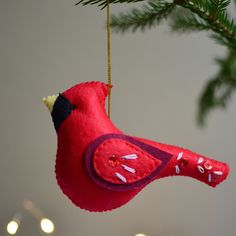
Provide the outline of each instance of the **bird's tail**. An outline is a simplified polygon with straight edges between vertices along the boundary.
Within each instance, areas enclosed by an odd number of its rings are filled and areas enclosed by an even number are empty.
[[[219,184],[226,179],[229,173],[229,166],[225,163],[194,153],[186,149],[174,148],[173,156],[163,173],[163,177],[166,175],[171,176],[169,175],[182,176],[188,176],[194,178],[207,184],[210,186],[215,187]]]

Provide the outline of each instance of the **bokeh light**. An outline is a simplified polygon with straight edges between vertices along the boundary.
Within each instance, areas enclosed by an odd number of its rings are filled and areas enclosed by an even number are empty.
[[[40,223],[40,224],[42,231],[49,234],[53,232],[54,230],[54,225],[52,221],[46,218],[43,218]]]
[[[19,225],[16,221],[12,220],[14,221],[10,221],[7,226],[7,232],[12,235],[16,234],[16,233],[18,229]]]
[[[148,235],[141,233],[137,233],[139,234],[135,234],[135,236],[146,236]]]

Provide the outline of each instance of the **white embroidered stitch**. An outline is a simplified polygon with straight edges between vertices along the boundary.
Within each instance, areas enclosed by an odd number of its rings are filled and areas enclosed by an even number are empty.
[[[183,152],[180,152],[178,155],[177,160],[180,160],[182,158],[183,154]]]
[[[131,173],[135,173],[136,172],[135,169],[132,168],[126,165],[122,164],[122,167],[127,171]]]
[[[176,165],[175,168],[176,174],[179,174],[180,173],[180,169],[178,165]]]
[[[212,181],[212,177],[210,173],[208,176],[208,182],[211,182]]]
[[[198,165],[197,167],[199,171],[199,172],[204,173],[204,168]]]
[[[213,173],[217,175],[223,175],[223,172],[221,171],[214,171]]]
[[[205,169],[210,170],[214,167],[212,166],[207,166],[209,167],[205,167]]]
[[[119,173],[117,172],[115,172],[116,177],[117,177],[122,181],[126,183],[127,181],[125,177]]]
[[[128,155],[122,156],[121,158],[133,160],[138,158],[139,157],[135,154],[130,154]]]
[[[198,160],[198,164],[202,163],[203,162],[203,158],[201,156]]]

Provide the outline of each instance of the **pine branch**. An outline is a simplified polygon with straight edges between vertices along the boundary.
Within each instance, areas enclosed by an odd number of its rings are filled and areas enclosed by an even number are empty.
[[[179,9],[175,11],[175,14],[172,14],[171,17],[170,26],[172,30],[173,31],[181,33],[187,33],[197,31],[211,30],[211,29],[210,25],[206,23],[206,21],[200,18],[195,14],[194,14],[190,11],[191,10],[178,8]]]
[[[131,30],[134,32],[138,29],[142,31],[157,25],[169,15],[175,8],[175,4],[173,3],[169,3],[163,0],[161,0],[154,2],[150,2],[145,5],[140,9],[134,8],[136,9],[133,9],[129,12],[124,14],[122,13],[117,16],[112,16],[111,19],[111,26],[115,31],[124,32]]]
[[[205,0],[199,0],[183,1],[178,0],[178,5],[188,9],[193,13],[194,13],[208,24],[211,28],[211,30],[225,38],[231,41],[232,40],[236,40],[236,26],[233,20],[229,18],[227,13],[225,9],[228,5],[231,2],[227,0],[210,0],[210,2]]]
[[[211,4],[210,7],[210,11],[215,13],[215,16],[221,12],[225,11],[228,6],[229,6],[230,2],[230,0],[210,0]]]
[[[185,9],[179,8],[175,11],[175,14],[172,14],[170,18],[170,26],[172,30],[173,31],[181,33],[187,33],[199,31],[213,31],[211,24],[194,13],[192,13],[189,9]],[[225,37],[218,33],[218,31],[211,34],[210,33],[210,38],[211,38],[217,43],[232,49],[232,50],[236,50],[236,38],[231,38]]]
[[[210,39],[211,38],[217,43],[226,47],[227,47],[231,50],[236,51],[236,39],[232,39],[230,40],[227,38],[222,37],[218,34],[214,34],[214,33],[210,35]]]
[[[125,32],[130,30],[134,32],[139,29],[143,31],[159,24],[166,18],[170,18],[170,25],[173,31],[181,32],[182,33],[186,32],[201,31],[205,30],[211,32],[210,37],[216,42],[227,48],[228,54],[226,58],[217,60],[219,67],[219,71],[217,75],[207,83],[205,88],[200,98],[199,103],[198,121],[200,124],[204,124],[207,114],[215,108],[224,108],[227,104],[236,88],[236,24],[227,13],[227,8],[230,4],[230,0],[172,0],[174,2],[169,2],[170,0],[152,0],[140,8],[136,8],[126,13],[122,13],[116,16],[112,16],[111,22],[111,26],[117,31]],[[91,5],[95,4],[103,8],[106,7],[107,1],[105,0],[81,0],[77,5],[80,3],[83,5]],[[143,1],[144,0],[109,0],[109,2],[113,4],[120,3],[131,3]],[[234,5],[236,5],[236,0],[234,0]]]
[[[91,5],[96,5],[100,7],[105,8],[107,4],[107,0],[81,0],[74,5],[76,6],[80,4],[84,5],[82,6]],[[142,1],[145,1],[143,0],[109,0],[110,5],[111,4],[124,3],[134,3]]]
[[[231,97],[233,93],[236,89],[236,53],[229,51],[227,57],[224,59],[217,59],[216,61],[219,65],[221,69],[220,69],[218,74],[211,80],[207,83],[203,92],[199,100],[198,123],[204,126],[206,117],[210,111],[216,108],[225,108]]]
[[[174,8],[175,5],[181,6],[181,7],[189,9],[192,13],[196,14],[199,18],[205,21],[205,24],[199,24],[200,22],[195,19],[190,18],[192,25],[192,29],[197,27],[201,30],[206,29],[208,30],[208,27],[216,33],[229,40],[236,40],[236,25],[232,19],[230,19],[226,11],[226,9],[230,3],[230,0],[175,0],[171,4],[163,0],[153,0],[147,4],[143,6],[143,9],[134,9],[127,13],[126,14],[122,13],[117,16],[112,16],[112,27],[114,27],[116,31],[124,32],[126,29],[133,28],[133,32],[140,28],[144,32],[145,27],[150,28],[155,22],[159,23],[161,19],[165,18]],[[103,8],[107,5],[107,0],[80,0],[76,5],[80,4],[85,5],[97,5]],[[133,3],[142,1],[144,0],[109,0],[110,4],[125,3]],[[184,23],[182,28],[186,26],[186,20],[181,19],[178,24]]]

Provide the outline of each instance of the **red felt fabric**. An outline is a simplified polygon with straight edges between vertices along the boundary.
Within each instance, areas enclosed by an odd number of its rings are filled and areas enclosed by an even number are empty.
[[[87,82],[75,86],[61,94],[70,101],[75,108],[72,112],[60,126],[57,132],[58,136],[58,145],[55,171],[58,183],[63,191],[76,206],[91,211],[105,211],[114,209],[123,205],[133,198],[144,186],[126,191],[113,191],[97,185],[89,175],[85,167],[85,163],[84,156],[89,144],[97,138],[108,133],[120,134],[122,133],[111,121],[107,116],[105,109],[105,100],[108,90],[106,84],[99,82]],[[173,157],[162,171],[156,177],[156,179],[168,176],[177,175],[181,175],[193,177],[214,187],[225,179],[228,176],[229,168],[227,164],[203,157],[203,161],[198,163],[201,156],[188,150],[143,139],[137,138],[138,140],[158,148],[173,155]],[[110,143],[104,143],[102,148],[97,150],[95,154],[95,168],[99,176],[107,181],[121,184],[115,179],[110,177],[112,172],[110,166],[105,166],[114,149],[118,150],[116,154],[119,156],[128,153],[133,153],[135,148],[135,153],[141,157],[140,161],[133,165],[134,168],[139,170],[137,180],[148,174],[144,171],[148,168],[150,172],[159,164],[158,160],[154,161],[150,155],[143,152],[138,148],[124,142],[114,142]],[[126,175],[124,170],[119,169],[126,177],[129,182],[135,181],[134,177]],[[177,159],[181,152],[183,152],[181,159]],[[142,164],[145,167],[143,172],[141,168]],[[199,171],[203,169],[204,173]]]
[[[121,184],[132,183],[144,178],[151,174],[156,168],[160,165],[161,161],[153,157],[136,146],[131,144],[126,141],[117,139],[112,139],[104,142],[98,147],[94,154],[94,167],[98,175],[102,178],[109,182],[117,184]],[[133,155],[134,154],[138,157],[135,159],[126,159],[121,157],[129,155]],[[125,177],[126,182],[115,175],[118,173],[124,177]],[[131,168],[130,172],[128,168]]]

